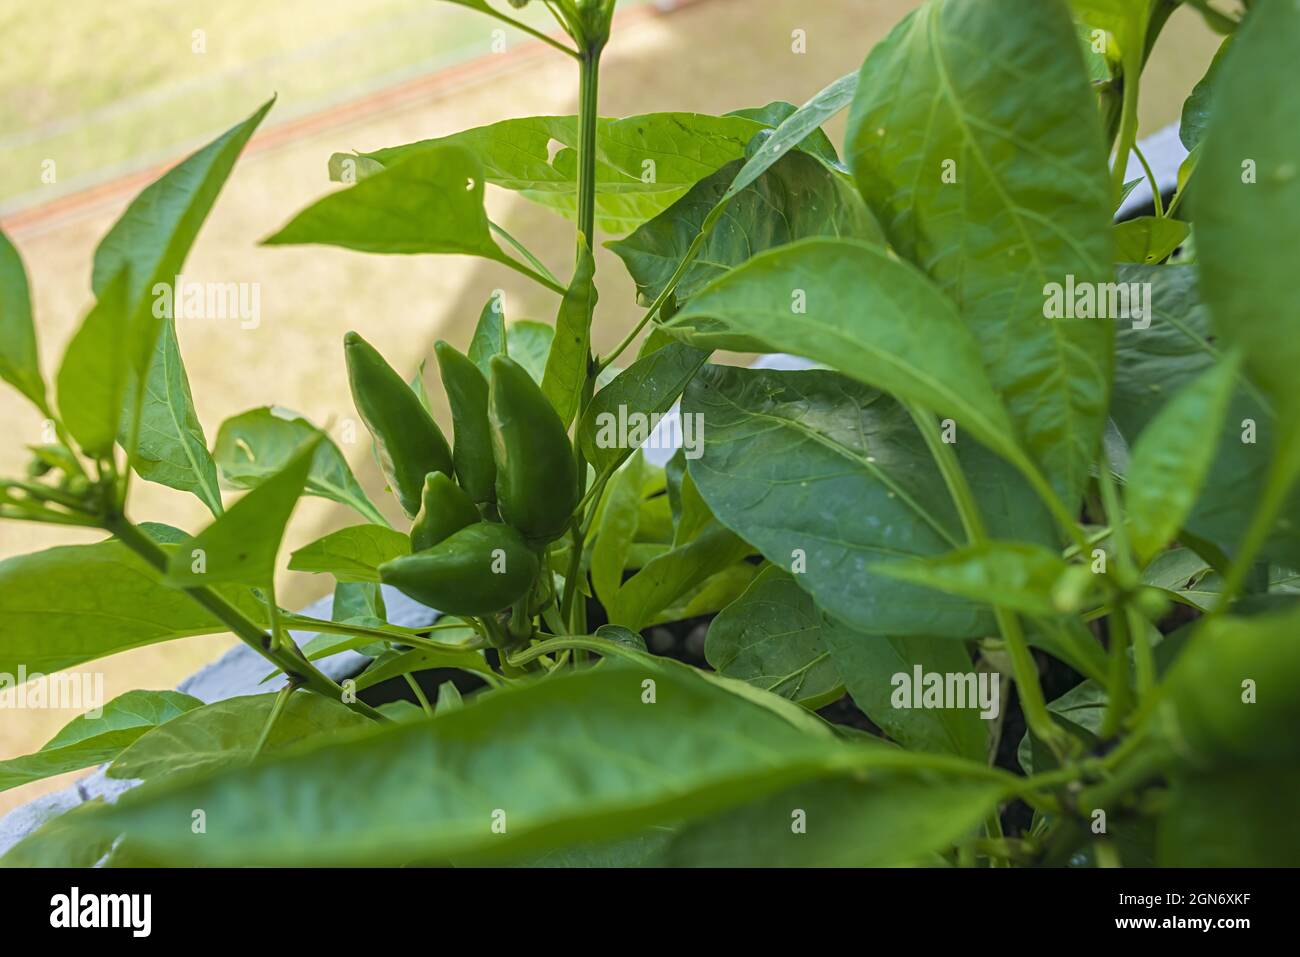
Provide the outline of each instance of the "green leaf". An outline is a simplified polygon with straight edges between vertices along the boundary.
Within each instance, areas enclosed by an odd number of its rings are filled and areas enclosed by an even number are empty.
[[[1158,820],[1157,859],[1161,867],[1222,868],[1270,867],[1291,868],[1300,857],[1300,825],[1294,812],[1294,801],[1284,797],[1300,794],[1300,771],[1293,767],[1269,766],[1204,773],[1181,774],[1174,779],[1167,808]]]
[[[720,673],[814,708],[840,697],[844,687],[822,639],[822,621],[810,597],[799,588],[790,574],[771,566],[756,577],[742,596],[722,610],[709,625],[704,654],[710,665]]]
[[[592,551],[590,574],[595,593],[606,610],[614,606],[621,585],[629,551],[636,534],[645,473],[644,460],[642,454],[634,454],[618,473],[610,479],[605,493],[595,543]]]
[[[624,234],[671,205],[695,183],[729,161],[743,157],[747,143],[767,125],[741,116],[719,117],[693,113],[654,113],[617,119],[599,118],[596,125],[596,211],[598,228],[614,234]],[[360,158],[389,167],[411,156],[452,146],[470,151],[482,165],[485,179],[496,186],[513,190],[576,221],[576,151],[580,141],[576,116],[514,118],[439,138],[362,154]],[[359,157],[337,154],[330,161],[331,178],[341,178],[348,160],[359,164]],[[562,147],[551,157],[553,142]]]
[[[95,544],[61,546],[0,561],[0,620],[4,621],[4,641],[0,643],[0,673],[15,674],[21,665],[31,672],[52,672],[125,650],[178,638],[227,632],[227,627],[184,593],[164,584],[154,570],[115,540]],[[266,621],[265,604],[247,588],[217,587],[220,594],[258,624]]]
[[[780,714],[731,693],[687,669],[607,663],[596,669],[563,675],[507,691],[477,696],[473,703],[429,721],[380,728],[306,751],[269,756],[265,761],[198,781],[159,781],[122,797],[116,806],[82,822],[94,833],[121,833],[159,861],[203,865],[392,863],[528,853],[582,841],[600,841],[637,833],[654,824],[710,813],[838,769],[904,760],[891,749],[862,748],[802,730]],[[197,806],[207,809],[208,838],[195,842],[187,827],[177,826]],[[656,704],[643,704],[645,679],[653,678]],[[505,834],[494,833],[493,821],[505,824]]]
[[[68,345],[57,375],[58,403],[66,428],[88,456],[102,458],[110,455],[117,436],[130,373],[130,340],[125,333],[128,319],[128,273],[124,269],[105,287]]]
[[[1227,37],[1221,44],[1203,78],[1198,81],[1185,101],[1182,108],[1179,131],[1179,138],[1183,145],[1189,152],[1195,150],[1202,140],[1210,122],[1211,105],[1212,95],[1224,56],[1231,44],[1232,37]]]
[[[887,735],[908,750],[953,754],[981,763],[987,761],[988,733],[976,702],[968,702],[968,707],[934,709],[897,707],[894,700],[897,674],[912,679],[917,666],[923,673],[958,674],[975,673],[970,657],[960,642],[919,636],[893,637],[860,633],[827,616],[823,616],[822,637],[833,663],[854,703]]]
[[[1278,730],[1300,726],[1300,642],[1294,640],[1300,625],[1300,606],[1291,604],[1281,610],[1244,618],[1224,617],[1203,619],[1165,676],[1159,701],[1152,719],[1155,730],[1182,765],[1203,767],[1212,764],[1291,761],[1300,755],[1300,738]]]
[[[490,360],[493,355],[507,354],[506,325],[501,300],[494,295],[485,305],[479,317],[467,355],[486,377],[490,375]]]
[[[871,52],[862,68],[845,149],[859,187],[898,253],[922,267],[955,303],[1021,439],[1069,509],[1077,503],[1104,426],[1113,332],[1109,323],[1049,318],[1046,304],[1048,284],[1106,283],[1113,279],[1110,227],[1112,204],[1103,138],[1073,27],[1061,3],[1038,0],[930,0]]]
[[[648,625],[655,616],[704,579],[745,558],[752,550],[748,544],[716,521],[690,542],[653,559],[621,586],[613,602],[607,609],[610,622],[638,630]]]
[[[356,691],[362,691],[391,679],[428,670],[450,668],[490,675],[495,674],[479,651],[466,649],[435,649],[424,647],[402,652],[388,652],[376,659],[365,672],[356,678]],[[473,635],[473,628],[465,625],[466,637]],[[445,632],[438,632],[439,640],[445,640]]]
[[[797,146],[801,146],[825,158],[827,145],[815,135],[823,124],[850,105],[856,92],[859,78],[856,71],[836,79],[797,110],[781,117],[780,123],[758,151],[747,157],[745,164],[734,179],[729,191],[734,196],[759,179],[765,172]],[[776,117],[770,114],[762,118],[769,121]]]
[[[156,283],[173,285],[200,229],[246,143],[275,102],[274,97],[247,118],[167,172],[138,195],[100,243],[95,252],[91,287],[102,298],[117,275],[125,270],[124,312],[118,333],[134,369],[143,375],[149,366],[162,317],[155,314]]]
[[[223,479],[235,488],[253,488],[283,468],[302,443],[322,434],[315,426],[297,413],[280,407],[260,407],[223,422],[217,437],[214,454]],[[324,498],[349,506],[373,523],[387,525],[387,521],[368,498],[355,478],[338,447],[327,437],[321,439],[304,488],[307,494]]]
[[[330,573],[341,582],[380,582],[378,565],[411,552],[411,543],[407,535],[386,527],[370,524],[363,524],[344,528],[329,534],[293,552],[289,564],[291,570],[315,573]]]
[[[1191,232],[1188,224],[1179,220],[1145,215],[1113,226],[1117,262],[1153,264],[1164,262],[1173,252],[1185,242]]]
[[[44,413],[48,414],[45,385],[40,366],[27,277],[20,255],[4,233],[0,230],[0,377],[26,396]]]
[[[628,447],[618,426],[634,413],[646,416],[666,413],[679,398],[686,385],[707,360],[711,352],[677,342],[670,343],[638,359],[595,394],[575,433],[587,459],[599,473],[614,468],[636,449]]]
[[[124,750],[107,770],[109,778],[150,780],[193,771],[208,772],[243,765],[252,758],[276,698],[276,693],[232,698],[196,708],[149,731]],[[267,738],[263,754],[290,747],[314,737],[370,726],[370,722],[338,703],[315,694],[302,692],[289,697]]]
[[[223,509],[215,464],[208,451],[206,439],[195,409],[188,379],[179,349],[174,320],[164,319],[144,386],[138,430],[131,465],[142,478],[196,495],[214,515],[220,515]],[[134,406],[128,396],[117,440],[129,449],[133,433]]]
[[[989,540],[959,548],[939,556],[871,565],[871,570],[878,574],[1033,616],[1050,617],[1080,610],[1086,595],[1070,596],[1068,604],[1063,604],[1065,596],[1058,597],[1058,587],[1072,570],[1056,552],[1032,543]],[[1083,565],[1074,567],[1085,579],[1093,575]],[[1077,591],[1096,591],[1081,582]]]
[[[507,336],[507,355],[521,365],[539,385],[542,381],[555,331],[553,327],[545,323],[527,320],[520,320],[509,325]]]
[[[506,255],[491,237],[483,200],[485,190],[482,166],[470,151],[446,146],[435,150],[419,151],[347,189],[328,195],[303,211],[278,232],[263,241],[266,245],[319,244],[339,246],[364,252],[408,254],[435,253],[457,253],[475,255],[514,266],[516,262]]]
[[[1239,364],[1235,357],[1219,361],[1173,397],[1144,430],[1134,448],[1127,475],[1125,498],[1131,542],[1140,564],[1144,565],[1174,538],[1193,507],[1210,467],[1236,383]]]
[[[1248,372],[1271,397],[1287,423],[1300,412],[1300,396],[1295,387],[1296,370],[1300,367],[1300,321],[1295,308],[1295,271],[1290,249],[1300,223],[1300,103],[1277,78],[1291,71],[1300,37],[1300,11],[1293,3],[1267,3],[1252,11],[1223,60],[1212,99],[1213,119],[1206,134],[1197,174],[1199,188],[1192,199],[1201,274],[1201,289],[1223,342],[1242,347]]]
[[[683,399],[683,412],[705,421],[703,456],[689,462],[689,472],[712,513],[781,569],[798,570],[797,579],[824,610],[867,633],[980,637],[996,631],[992,614],[975,603],[876,575],[869,567],[884,559],[941,555],[960,544],[963,530],[947,489],[910,415],[894,400],[849,378],[825,371],[776,372],[707,365],[690,384]],[[1000,538],[1052,544],[1055,536],[1049,520],[1016,472],[976,444],[959,438],[955,447],[992,534]]]
[[[1013,459],[1018,456],[1007,416],[981,368],[977,344],[949,303],[922,273],[893,257],[882,247],[847,239],[807,239],[760,254],[707,286],[666,323],[665,328],[696,346],[751,351],[788,352],[830,365],[855,379],[955,418],[960,426],[993,449]]]
[[[171,691],[130,691],[108,702],[97,714],[92,712],[75,718],[37,752],[0,762],[0,791],[60,774],[101,764],[111,760],[143,734],[184,712],[202,705],[200,700],[188,695]]]
[[[300,497],[320,441],[319,437],[308,440],[290,457],[285,466],[248,493],[205,529],[181,545],[170,557],[167,573],[169,582],[181,588],[226,582],[265,586],[273,581],[277,553],[290,516]]]
[[[542,390],[556,410],[567,429],[578,411],[590,361],[590,331],[593,312],[599,298],[593,280],[595,263],[585,238],[580,238],[580,253],[573,277],[560,305],[556,320],[554,336],[547,358],[541,383]]]
[[[1122,321],[1117,328],[1117,359],[1112,417],[1132,446],[1172,397],[1202,375],[1222,356],[1213,338],[1208,311],[1197,295],[1197,267],[1189,265],[1151,267],[1123,265],[1119,271],[1120,281],[1150,284],[1152,301],[1150,324]],[[1270,462],[1287,443],[1272,409],[1253,386],[1243,381],[1234,395],[1218,435],[1204,489],[1183,528],[1228,553],[1234,553],[1263,494]],[[1281,563],[1300,567],[1300,490],[1294,490],[1263,549],[1263,554]]]
[[[949,850],[953,843],[972,835],[1006,795],[1000,784],[935,775],[886,772],[862,781],[838,777],[808,783],[691,825],[673,838],[664,855],[666,866],[717,867],[896,867],[930,863],[932,854]]]
[[[685,196],[623,240],[606,244],[621,258],[636,283],[640,300],[648,305],[662,293],[701,231],[709,233],[674,290],[678,302],[686,301],[710,281],[761,252],[812,236],[842,236],[880,242],[882,237],[878,226],[851,184],[806,153],[796,152],[787,155],[738,193],[731,187],[745,165],[738,159],[697,183]]]

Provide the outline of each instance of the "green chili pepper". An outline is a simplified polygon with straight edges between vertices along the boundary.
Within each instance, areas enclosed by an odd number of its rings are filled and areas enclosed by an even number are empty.
[[[497,501],[502,518],[532,542],[547,542],[558,538],[565,530],[579,499],[575,459],[562,421],[537,384],[517,362],[499,354],[490,361],[489,417],[496,468]]]
[[[466,526],[476,523],[480,518],[478,511],[470,497],[443,472],[432,472],[426,478],[422,495],[422,505],[409,533],[413,552],[430,548]]]
[[[527,594],[538,574],[539,558],[515,530],[503,524],[479,522],[461,529],[431,548],[391,560],[379,567],[381,580],[421,603],[452,615],[488,615],[511,605]]]
[[[439,428],[412,389],[386,362],[379,353],[355,332],[349,332],[344,338],[351,390],[357,410],[374,439],[379,461],[404,511],[411,517],[419,512],[425,476],[432,472],[442,472],[449,475],[453,472],[451,449]]]
[[[488,416],[489,385],[482,372],[471,360],[444,341],[434,344],[443,384],[451,409],[454,430],[453,461],[457,480],[476,504],[494,503],[496,470],[493,457]]]

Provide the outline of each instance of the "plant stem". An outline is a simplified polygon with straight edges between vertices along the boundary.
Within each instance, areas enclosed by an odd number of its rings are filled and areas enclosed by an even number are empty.
[[[341,687],[304,658],[296,646],[279,648],[272,637],[215,590],[207,586],[182,588],[185,593],[229,628],[239,638],[282,671],[290,681],[325,697],[330,698],[375,721],[388,722],[388,718],[361,701],[348,702]],[[168,556],[163,549],[123,515],[118,513],[106,518],[102,526],[162,575],[166,574]]]
[[[528,25],[492,8],[485,3],[479,10],[539,40],[557,50],[567,55],[575,58],[579,56],[578,52],[550,36]]]
[[[1037,668],[1017,616],[995,604],[993,611],[1009,657],[1027,724],[1034,735],[1052,750],[1058,761],[1063,761],[1068,749],[1069,738],[1051,719],[1038,677]],[[970,543],[976,545],[986,542],[987,536],[977,503],[952,449],[942,438],[930,410],[910,403],[908,408],[941,472],[959,514]]]
[[[278,692],[270,713],[257,742],[250,760],[255,760],[261,754],[278,719],[282,713],[289,698],[296,689],[296,685],[291,681]]]
[[[403,676],[417,699],[426,716],[430,717],[434,717],[434,711],[418,682],[408,671]]]

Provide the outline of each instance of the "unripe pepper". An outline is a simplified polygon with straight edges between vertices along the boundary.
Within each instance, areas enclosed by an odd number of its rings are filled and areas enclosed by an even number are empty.
[[[435,352],[453,420],[453,465],[460,484],[476,504],[494,503],[496,470],[493,457],[488,416],[489,387],[486,379],[475,363],[444,341],[435,343]]]
[[[432,472],[426,478],[422,495],[422,505],[410,531],[410,536],[413,552],[427,549],[444,540],[457,531],[480,520],[479,513],[470,497],[443,472]]]
[[[415,600],[448,614],[466,616],[488,615],[511,605],[528,593],[539,571],[538,557],[513,528],[499,523],[479,522],[461,529],[431,548],[389,561],[379,567],[380,579]]]
[[[413,518],[419,511],[425,476],[432,472],[453,473],[451,449],[439,428],[412,389],[386,362],[379,353],[354,331],[345,335],[345,349],[351,390],[357,411],[374,439],[380,464],[404,511]]]
[[[497,504],[502,518],[533,542],[549,542],[562,535],[579,500],[576,464],[563,422],[534,380],[517,362],[498,354],[490,360],[489,418],[496,469]]]

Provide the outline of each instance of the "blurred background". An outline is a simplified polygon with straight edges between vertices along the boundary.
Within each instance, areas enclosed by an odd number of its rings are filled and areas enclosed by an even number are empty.
[[[525,35],[452,3],[421,0],[62,0],[52,4],[0,4],[0,31],[8,40],[0,71],[0,224],[26,261],[46,376],[91,302],[90,273],[94,247],[134,196],[165,169],[278,94],[277,104],[244,154],[187,260],[187,279],[261,284],[261,323],[253,330],[232,321],[180,320],[177,331],[200,419],[211,444],[223,419],[260,405],[285,405],[329,429],[374,502],[396,519],[399,514],[369,453],[367,435],[348,445],[339,423],[353,417],[341,348],[346,330],[361,331],[400,371],[412,374],[440,337],[465,348],[480,310],[495,289],[505,289],[507,318],[553,321],[557,298],[503,267],[464,257],[371,256],[327,247],[261,247],[257,243],[330,188],[325,162],[333,151],[378,149],[519,116],[576,112],[576,72],[571,61]],[[781,99],[800,104],[860,61],[917,0],[622,0],[601,78],[600,112],[611,117],[665,110],[719,113]],[[1148,134],[1177,119],[1184,100],[1218,45],[1193,11],[1180,10],[1170,22],[1144,77],[1140,132]],[[235,643],[227,635],[148,646],[87,666],[103,671],[106,700],[133,688],[169,688]],[[490,216],[535,251],[562,280],[571,272],[572,226],[513,194],[488,190]],[[620,261],[603,249],[598,252],[596,350],[617,343],[641,314]],[[0,709],[0,760],[36,750],[76,714],[69,711]],[[0,389],[0,474],[22,474],[26,445],[40,441],[41,420],[15,393]],[[132,518],[163,521],[195,532],[209,517],[197,498],[139,481],[133,485]],[[341,506],[304,498],[282,553],[359,519]],[[98,537],[69,530],[0,523],[0,558]],[[330,591],[329,579],[286,572],[277,589],[282,605],[298,608]],[[67,776],[0,793],[0,812],[67,783]],[[427,381],[435,414],[451,430],[435,372]],[[555,24],[540,9],[524,19],[549,31]],[[841,114],[827,129],[838,146],[846,118]],[[806,53],[792,52],[794,30],[805,31]]]

